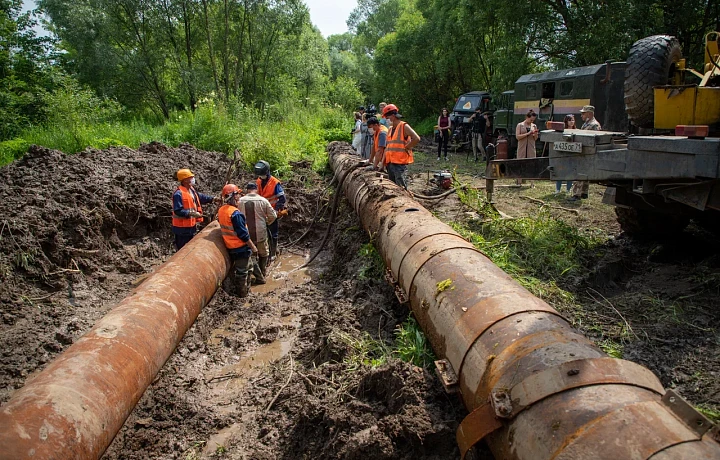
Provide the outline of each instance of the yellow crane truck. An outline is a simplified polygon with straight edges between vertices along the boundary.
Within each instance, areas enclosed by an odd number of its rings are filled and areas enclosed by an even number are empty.
[[[631,48],[625,67],[623,87],[624,111],[614,114],[604,114],[604,118],[613,117],[630,122],[626,131],[543,130],[539,139],[547,145],[548,156],[530,159],[494,160],[488,166],[486,177],[490,181],[488,189],[492,194],[492,180],[504,178],[563,180],[584,180],[607,186],[604,201],[615,206],[617,218],[626,233],[665,235],[680,231],[693,219],[714,230],[720,229],[720,136],[720,73],[720,33],[713,32],[706,35],[704,65],[701,72],[687,67],[677,38],[665,35],[652,36],[637,41]]]

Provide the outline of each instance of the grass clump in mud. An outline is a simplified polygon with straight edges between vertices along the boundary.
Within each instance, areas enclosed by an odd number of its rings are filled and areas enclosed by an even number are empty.
[[[365,366],[375,368],[383,365],[394,359],[398,359],[415,365],[419,367],[429,368],[436,359],[425,336],[414,317],[410,316],[406,321],[396,327],[394,343],[390,344],[372,337],[369,333],[364,332],[357,337],[345,332],[336,332],[336,338],[347,347],[348,351],[343,360],[349,371],[356,371]]]
[[[363,264],[358,273],[358,277],[362,280],[373,279],[381,279],[383,275],[385,268],[384,262],[372,242],[362,245],[358,253],[363,262]]]
[[[414,318],[411,315],[402,325],[398,326],[395,332],[396,335],[394,349],[396,355],[402,360],[424,368],[429,368],[436,359],[428,343],[425,335]]]

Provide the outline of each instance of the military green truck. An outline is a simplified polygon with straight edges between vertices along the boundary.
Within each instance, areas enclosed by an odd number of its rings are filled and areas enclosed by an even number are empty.
[[[498,100],[498,107],[493,116],[493,134],[496,138],[502,135],[508,136],[510,152],[515,152],[517,145],[515,130],[517,124],[525,120],[526,114],[532,108],[538,115],[536,123],[540,129],[544,128],[546,121],[562,121],[567,114],[574,114],[579,128],[581,124],[580,109],[587,104],[595,106],[595,117],[605,129],[612,131],[626,131],[628,127],[628,119],[625,113],[624,92],[625,62],[609,62],[604,64],[524,75],[515,82],[514,91],[505,91]],[[538,143],[538,153],[542,152],[544,146]]]

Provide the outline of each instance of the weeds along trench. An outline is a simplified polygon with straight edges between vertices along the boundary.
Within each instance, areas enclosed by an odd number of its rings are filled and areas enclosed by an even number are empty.
[[[104,458],[455,458],[458,454],[454,434],[464,410],[456,398],[447,395],[428,367],[433,357],[420,330],[383,279],[382,261],[344,199],[339,202],[335,229],[326,249],[309,268],[297,270],[318,247],[331,211],[321,212],[309,235],[285,250],[271,269],[268,285],[253,287],[248,299],[239,299],[219,290],[161,370],[105,454]],[[87,151],[68,156],[56,151],[34,147],[24,158],[3,168],[7,186],[2,189],[0,297],[2,301],[0,399],[4,404],[26,380],[74,342],[138,284],[146,273],[173,255],[169,204],[178,165],[190,165],[197,176],[200,192],[215,193],[222,187],[230,162],[223,154],[200,151],[186,144],[176,149],[153,143],[136,151],[126,148]],[[308,162],[298,162],[285,183],[292,213],[281,222],[281,240],[294,243],[312,222],[319,205],[328,209],[334,192]],[[250,175],[234,179],[239,183],[248,182]]]

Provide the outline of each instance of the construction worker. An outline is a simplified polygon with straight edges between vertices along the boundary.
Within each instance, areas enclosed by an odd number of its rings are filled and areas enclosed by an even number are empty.
[[[374,137],[374,141],[370,153],[369,161],[370,163],[369,169],[380,170],[384,164],[384,159],[387,142],[387,137],[388,129],[380,123],[376,117],[371,117],[367,122],[368,130],[371,130]]]
[[[601,131],[602,129],[600,123],[595,119],[594,115],[595,107],[590,105],[586,105],[580,110],[582,119],[584,123],[580,129],[585,130],[590,130]],[[573,182],[572,192],[573,196],[568,200],[573,201],[577,201],[589,198],[589,181],[578,180]]]
[[[195,183],[195,177],[190,169],[180,169],[176,174],[177,179],[180,183],[173,193],[172,226],[172,231],[175,237],[175,245],[177,250],[179,250],[192,239],[197,232],[197,224],[203,222],[202,206],[200,205],[211,203],[215,197],[197,192],[194,187]]]
[[[254,172],[257,177],[256,183],[258,187],[259,195],[267,199],[277,213],[278,218],[287,215],[286,202],[286,197],[280,181],[270,174],[270,164],[263,159],[254,165]],[[279,219],[276,219],[272,224],[268,226],[268,232],[270,236],[269,245],[269,256],[271,260],[276,256],[279,227]]]
[[[390,179],[398,185],[407,189],[407,165],[413,163],[413,155],[412,148],[420,142],[420,138],[417,134],[407,123],[402,121],[402,117],[396,105],[392,104],[388,104],[383,110],[382,116],[390,120],[392,126],[389,132],[385,152],[385,165]]]
[[[256,284],[266,284],[265,277],[267,264],[269,256],[268,233],[268,226],[275,222],[277,218],[276,212],[272,207],[269,201],[258,194],[258,187],[255,182],[251,182],[246,185],[246,194],[239,201],[238,208],[245,217],[251,240],[257,248],[258,263],[253,265],[253,273]]]
[[[222,197],[225,204],[218,210],[218,218],[224,243],[229,253],[233,266],[230,276],[236,293],[240,298],[248,296],[250,286],[251,254],[258,251],[250,236],[246,223],[245,215],[237,208],[241,197],[241,191],[235,184],[226,184],[222,191]]]

